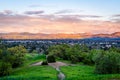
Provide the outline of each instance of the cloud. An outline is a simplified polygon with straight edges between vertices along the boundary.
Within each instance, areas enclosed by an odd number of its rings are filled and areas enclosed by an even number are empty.
[[[71,13],[75,14],[73,13],[79,13],[84,11],[82,10],[77,11],[75,10],[70,9],[66,9],[64,10],[60,10],[54,13],[55,14],[73,14]]]
[[[0,12],[0,17],[6,15],[2,12]]]
[[[4,10],[4,13],[7,14],[12,14],[14,12],[10,10]]]
[[[111,21],[118,23],[120,23],[120,18],[115,19],[117,18],[112,18]]]
[[[43,5],[36,4],[32,4],[34,5],[29,5],[29,7],[41,7]]]
[[[17,26],[29,24],[27,22],[28,19],[29,21],[30,17],[23,15],[16,14],[12,15],[6,14],[7,15],[3,14],[5,15],[0,15],[0,25],[3,25],[1,26],[0,27],[7,26]]]
[[[77,22],[81,20],[79,17],[80,16],[74,15],[39,15],[40,20],[41,19],[45,19],[53,22],[65,22],[63,23],[69,22],[67,23],[71,22],[69,23],[73,22]]]
[[[72,22],[80,22],[82,19],[87,18],[92,18],[90,19],[95,18],[99,18],[103,16],[91,15],[40,15],[39,14],[40,18],[43,18],[53,21],[57,22],[55,21],[64,22],[69,22],[67,23]]]
[[[78,15],[60,15],[53,20],[55,21],[67,23],[72,23],[76,22],[76,23],[81,21],[81,20]]]
[[[104,16],[94,15],[86,15],[78,14],[78,12],[81,13],[79,12],[83,12],[83,10],[77,11],[71,9],[67,9],[65,10],[61,10],[54,13],[56,16],[56,14],[59,15],[66,15],[67,14],[69,16],[78,16],[76,17],[83,18],[100,18]],[[75,14],[76,12],[76,15]]]
[[[119,23],[120,21],[120,14],[116,14],[111,16],[110,15],[110,20],[114,22]]]
[[[79,17],[84,18],[101,18],[103,16],[93,15],[78,15]]]
[[[115,14],[117,15],[112,15],[112,17],[120,17],[120,14]]]
[[[28,11],[24,12],[25,14],[32,15],[36,14],[38,14],[36,15],[41,14],[45,12],[41,10],[42,11]]]
[[[98,33],[111,33],[120,31],[120,23],[113,22],[109,21],[93,20],[92,19],[90,20],[83,20],[82,21],[81,16],[84,17],[86,17],[86,15],[82,16],[83,15],[49,15],[41,14],[36,17],[27,15],[18,14],[12,13],[12,15],[4,13],[4,11],[0,13],[1,14],[0,17],[0,32],[23,32],[40,33],[79,33],[83,32]],[[91,17],[91,15],[87,15],[87,17]],[[94,17],[93,14],[92,17]]]
[[[54,5],[52,4],[53,5],[48,4],[50,5],[46,4],[48,5],[43,4],[45,5],[41,4],[34,4],[27,6],[31,8],[42,7],[56,7],[56,5]]]
[[[3,10],[5,11],[0,11],[0,16],[8,15],[12,15],[14,13],[10,10]]]
[[[75,11],[68,9],[64,10],[63,10],[55,12],[55,14],[62,14],[69,13],[73,13]]]

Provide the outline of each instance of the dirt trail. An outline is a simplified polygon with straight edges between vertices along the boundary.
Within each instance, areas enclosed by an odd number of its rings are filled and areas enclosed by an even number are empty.
[[[65,75],[63,74],[59,68],[61,67],[59,66],[67,66],[67,64],[62,62],[57,62],[53,63],[48,63],[48,65],[53,67],[54,68],[59,72],[58,77],[59,80],[64,80],[65,79]]]
[[[52,63],[48,63],[49,66],[51,66],[56,69],[57,72],[58,70],[58,79],[60,80],[64,80],[65,79],[65,75],[61,72],[60,67],[61,66],[67,66],[68,64],[61,62],[56,62]],[[42,65],[42,63],[43,61],[39,62],[29,65],[32,66],[37,66]]]
[[[53,67],[54,68],[59,68],[61,66],[67,66],[67,64],[62,62],[56,62],[52,63],[48,63],[48,65]]]

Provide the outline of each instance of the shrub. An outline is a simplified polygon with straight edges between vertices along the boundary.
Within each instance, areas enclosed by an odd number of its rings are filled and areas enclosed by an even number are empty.
[[[109,74],[116,73],[120,73],[120,53],[114,52],[109,52],[107,51],[103,53],[97,55],[97,58],[95,62],[95,73],[104,74]]]
[[[47,58],[48,63],[56,62],[55,57],[52,55],[48,55]]]
[[[95,64],[95,60],[97,56],[96,55],[102,52],[102,50],[99,50],[93,49],[88,53],[84,53],[84,58],[82,62],[85,64],[91,65]],[[85,54],[86,54],[86,55],[85,56]],[[100,55],[98,55],[98,56],[99,56]]]
[[[82,62],[85,64],[89,65],[93,65],[95,63],[88,57],[86,57]]]
[[[48,62],[47,61],[43,61],[42,64],[43,65],[48,65]]]
[[[0,76],[4,76],[8,75],[12,72],[12,68],[11,64],[6,62],[2,62],[0,66]]]
[[[78,62],[79,61],[78,58],[73,55],[71,55],[71,63],[73,63],[73,64]]]

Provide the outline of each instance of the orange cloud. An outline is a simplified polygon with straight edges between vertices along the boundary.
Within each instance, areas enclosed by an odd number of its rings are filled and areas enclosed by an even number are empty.
[[[4,14],[0,15],[0,32],[23,32],[40,33],[81,33],[85,32],[96,33],[108,33],[119,32],[120,30],[120,23],[108,21],[94,20],[82,20],[80,16],[78,15],[40,15],[36,17],[34,16],[18,15],[9,15]],[[96,17],[98,16],[94,16],[92,17]]]

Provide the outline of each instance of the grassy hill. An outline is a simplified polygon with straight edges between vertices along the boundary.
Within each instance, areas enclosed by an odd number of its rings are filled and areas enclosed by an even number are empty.
[[[18,68],[14,69],[11,75],[3,77],[0,78],[0,80],[58,80],[57,76],[58,72],[53,68],[52,67],[45,65],[47,66],[31,66],[31,64],[41,61],[45,60],[45,55],[31,54],[26,54],[26,61],[24,65]],[[61,71],[65,74],[66,78],[65,80],[120,80],[120,75],[118,74],[101,74],[103,75],[98,74],[94,74],[94,66],[90,66],[77,63],[77,64],[72,65],[74,66],[66,66],[60,67]],[[65,62],[70,63],[67,61],[62,61]]]
[[[35,63],[41,61],[45,59],[45,55],[32,54],[28,54],[27,53],[26,58],[27,59],[24,65],[19,68],[14,69],[11,75],[9,76],[1,77],[0,80],[57,80],[57,75],[56,77],[57,71],[56,70],[49,66],[29,66],[33,63]]]

